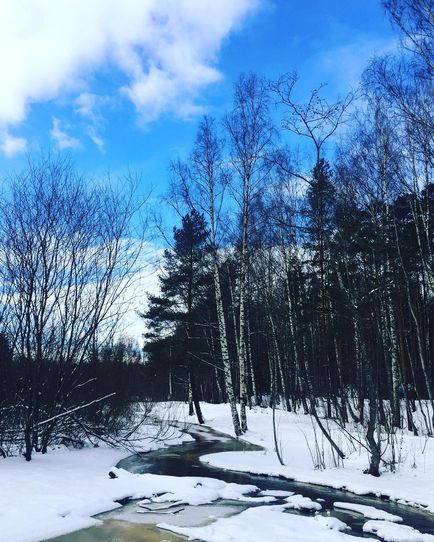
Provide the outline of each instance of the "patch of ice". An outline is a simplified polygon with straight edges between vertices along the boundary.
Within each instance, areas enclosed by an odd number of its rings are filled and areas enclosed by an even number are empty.
[[[245,509],[246,505],[239,501],[219,501],[218,504],[213,504],[197,506],[186,505],[185,507],[170,508],[165,510],[152,511],[138,510],[135,503],[129,503],[121,509],[106,514],[104,518],[106,520],[124,521],[135,524],[157,524],[164,521],[173,525],[184,527],[192,527],[206,525],[211,521],[221,517],[228,517],[239,513]],[[140,511],[145,513],[136,513]]]
[[[147,511],[150,512],[156,512],[173,508],[187,503],[183,501],[178,501],[160,504],[155,504],[151,502],[148,498],[143,501],[139,501],[138,505],[142,510],[139,512],[143,513]]]

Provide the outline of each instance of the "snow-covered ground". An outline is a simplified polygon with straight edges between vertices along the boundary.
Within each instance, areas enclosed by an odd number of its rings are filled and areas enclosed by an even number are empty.
[[[400,459],[395,473],[385,470],[379,479],[362,473],[368,464],[368,456],[363,446],[356,447],[344,438],[337,429],[330,427],[336,440],[345,451],[347,458],[337,469],[332,451],[309,416],[299,415],[282,411],[276,413],[279,444],[285,465],[280,465],[275,450],[271,409],[255,408],[248,412],[249,431],[243,436],[244,440],[262,446],[265,451],[253,452],[226,452],[204,456],[200,459],[218,467],[260,474],[277,475],[308,483],[313,483],[351,491],[358,494],[373,494],[387,496],[393,500],[422,507],[434,513],[434,439],[414,436],[402,431],[397,437],[398,448],[394,452]],[[347,542],[354,540],[347,526],[336,518],[319,514],[317,503],[298,495],[286,499],[287,505],[262,506],[248,509],[236,516],[221,518],[209,525],[189,528],[171,525],[168,521],[160,526],[194,540],[199,539],[208,542],[249,542],[253,540],[264,540],[302,542],[319,541]],[[417,530],[399,523],[401,518],[369,506],[336,502],[334,507],[358,512],[367,519],[363,527],[364,532],[374,534],[387,542],[434,542],[434,536],[421,533]],[[229,408],[225,405],[202,404],[207,426],[226,433],[233,434]],[[301,507],[315,513],[312,518],[284,513],[288,509]],[[322,470],[316,468],[315,441],[327,467]],[[187,410],[184,406],[183,419],[187,419]]]
[[[36,542],[100,523],[91,516],[120,506],[117,501],[134,494],[138,498],[145,497],[149,488],[142,488],[135,479],[123,476],[113,480],[109,478],[108,472],[122,458],[131,455],[131,451],[101,446],[97,448],[71,449],[64,447],[53,448],[45,455],[35,453],[31,461],[26,463],[22,457],[11,457],[0,461],[0,540],[11,542]],[[157,426],[148,425],[141,428],[144,437],[143,444],[140,449],[144,451],[158,448],[192,439],[189,435],[172,428],[166,432],[164,440],[153,439],[152,435],[159,435]],[[154,483],[150,488],[154,488],[159,485]]]
[[[319,515],[311,517],[287,514],[283,506],[276,505],[251,508],[231,517],[220,518],[209,525],[197,527],[182,527],[168,523],[160,523],[159,527],[187,536],[189,540],[201,540],[205,542],[250,542],[254,540],[280,542],[325,542],[355,542],[360,539],[344,532],[350,530],[346,524],[336,518]],[[369,520],[363,527],[364,532],[374,534],[386,542],[434,542],[434,535],[424,534],[413,528],[386,521]],[[374,538],[363,538],[364,541],[374,542]]]
[[[44,455],[36,454],[30,464],[19,458],[0,459],[0,539],[10,542],[35,542],[99,523],[92,515],[119,507],[117,501],[127,497],[146,500],[141,504],[145,511],[149,501],[154,506],[196,505],[228,499],[256,505],[234,516],[222,517],[207,525],[191,527],[171,524],[169,514],[163,527],[191,538],[219,542],[262,540],[307,542],[311,540],[329,542],[350,542],[351,532],[343,522],[326,514],[319,503],[302,496],[280,491],[257,491],[254,487],[228,483],[203,477],[178,477],[147,474],[140,475],[113,468],[120,459],[129,455],[130,451],[102,447],[77,450],[59,448]],[[385,472],[377,479],[362,473],[368,462],[366,451],[361,447],[352,447],[341,437],[340,443],[348,455],[343,467],[336,468],[329,448],[317,433],[320,451],[328,468],[321,470],[314,468],[315,430],[310,417],[278,411],[278,435],[285,465],[279,465],[274,449],[271,410],[258,408],[248,412],[249,432],[242,438],[265,448],[258,452],[227,452],[205,456],[203,460],[220,467],[256,473],[275,474],[302,481],[348,489],[359,494],[372,493],[386,495],[395,500],[423,506],[434,512],[434,440],[403,434],[399,437],[401,462],[396,473]],[[364,531],[388,541],[432,542],[434,538],[399,523],[400,518],[366,506],[335,503],[336,508],[352,510],[366,517]],[[226,433],[232,434],[229,406],[203,404],[206,425]],[[151,449],[192,439],[174,428],[168,442],[146,441],[144,448]],[[178,404],[176,411],[171,412],[171,419],[177,418],[181,422],[195,422],[194,418],[188,418],[186,405]],[[301,509],[308,512],[308,517],[287,512]],[[110,469],[117,477],[112,480],[108,475]]]
[[[339,468],[335,467],[333,456],[329,444],[322,438],[321,433],[314,425],[310,416],[295,414],[284,411],[276,411],[279,443],[285,465],[280,465],[274,450],[274,445],[271,409],[255,408],[248,412],[248,432],[241,438],[265,448],[264,452],[227,452],[205,456],[201,459],[217,467],[261,474],[276,475],[303,482],[324,485],[339,489],[346,489],[360,495],[371,493],[388,497],[395,501],[423,507],[434,513],[434,438],[416,437],[406,431],[397,435],[398,448],[394,452],[401,459],[394,474],[386,469],[378,479],[362,472],[368,465],[368,455],[364,448],[350,443],[337,429],[333,431],[336,440],[346,453],[347,457]],[[215,405],[204,403],[203,410],[206,424],[214,429],[234,435],[228,405]],[[322,470],[315,468],[315,430],[321,452],[324,456],[326,468]],[[188,419],[186,407],[184,405],[183,418]]]
[[[327,518],[323,516],[307,517],[284,513],[284,506],[264,506],[248,509],[237,515],[227,518],[220,518],[212,524],[200,527],[178,527],[165,522],[158,526],[176,533],[185,535],[192,540],[202,540],[206,542],[250,542],[254,541],[293,542],[354,542],[359,539],[341,532],[347,530],[347,526],[335,518]],[[373,541],[373,539],[363,539]]]

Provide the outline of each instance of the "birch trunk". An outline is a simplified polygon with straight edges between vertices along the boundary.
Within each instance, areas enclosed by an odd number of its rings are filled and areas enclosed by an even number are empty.
[[[224,377],[227,397],[230,405],[232,420],[236,437],[242,434],[238,412],[236,406],[232,375],[228,349],[227,340],[226,325],[222,298],[217,255],[214,248],[213,267],[213,272],[215,296],[216,302],[218,321],[220,345],[223,364]]]
[[[387,314],[389,338],[390,342],[391,377],[392,379],[392,402],[391,406],[392,410],[392,424],[396,427],[401,427],[400,400],[399,394],[400,378],[399,356],[396,326],[396,321],[392,299],[391,289],[389,284],[387,284],[386,289]],[[387,271],[389,268],[389,264],[387,261]],[[386,273],[387,276],[390,273]]]
[[[247,210],[243,210],[242,242],[242,246],[240,272],[239,310],[239,363],[240,397],[240,419],[242,432],[247,432],[247,426],[246,408],[247,404],[247,389],[246,342],[246,316],[247,260]]]
[[[235,435],[238,436],[242,433],[236,404],[231,366],[228,347],[226,325],[221,287],[219,268],[219,262],[216,241],[216,220],[214,206],[214,201],[215,197],[214,190],[214,169],[212,164],[208,165],[208,179],[209,213],[212,260],[214,288],[218,322],[220,348],[222,357],[224,377],[227,398],[230,404],[231,414]]]

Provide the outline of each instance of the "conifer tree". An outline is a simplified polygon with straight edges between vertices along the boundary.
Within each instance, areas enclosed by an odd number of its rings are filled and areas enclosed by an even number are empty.
[[[189,392],[190,414],[193,414],[193,404],[199,423],[204,422],[199,403],[199,396],[196,383],[196,372],[194,351],[197,325],[200,321],[199,308],[206,293],[209,282],[209,266],[208,233],[206,228],[204,216],[194,209],[182,217],[182,226],[173,230],[174,244],[173,248],[164,252],[163,273],[159,276],[161,296],[150,296],[150,306],[144,318],[148,320],[156,339],[164,329],[164,325],[171,325],[176,329],[179,340],[177,347],[181,349],[188,375],[187,383]]]

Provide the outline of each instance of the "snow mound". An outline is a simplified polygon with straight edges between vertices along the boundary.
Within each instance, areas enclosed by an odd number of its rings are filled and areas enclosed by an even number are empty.
[[[370,520],[363,525],[363,531],[367,533],[373,533],[386,542],[434,542],[434,536],[429,534],[424,534],[417,530],[411,527],[403,525],[397,525],[396,523],[385,521]]]
[[[386,520],[392,522],[401,522],[402,520],[401,516],[394,515],[380,509],[370,506],[344,502],[334,502],[333,506],[336,508],[341,509],[357,512],[363,515],[365,518],[375,520]]]
[[[131,498],[150,499],[155,503],[161,503],[174,502],[192,505],[208,504],[219,499],[232,500],[246,500],[246,494],[256,493],[259,489],[253,485],[244,485],[233,483],[227,483],[218,479],[202,477],[181,477],[165,475],[156,475],[148,473],[142,474],[134,474],[118,468],[112,468],[117,477],[112,482],[125,486],[125,490]],[[259,498],[261,502],[265,498]],[[148,503],[142,501],[142,505]]]
[[[314,519],[324,527],[333,530],[342,532],[352,530],[348,525],[337,518],[331,516],[327,516],[317,515]]]
[[[322,505],[317,502],[312,501],[309,497],[305,497],[301,495],[297,494],[286,498],[285,501],[288,503],[283,506],[288,509],[318,511],[322,509]]]

